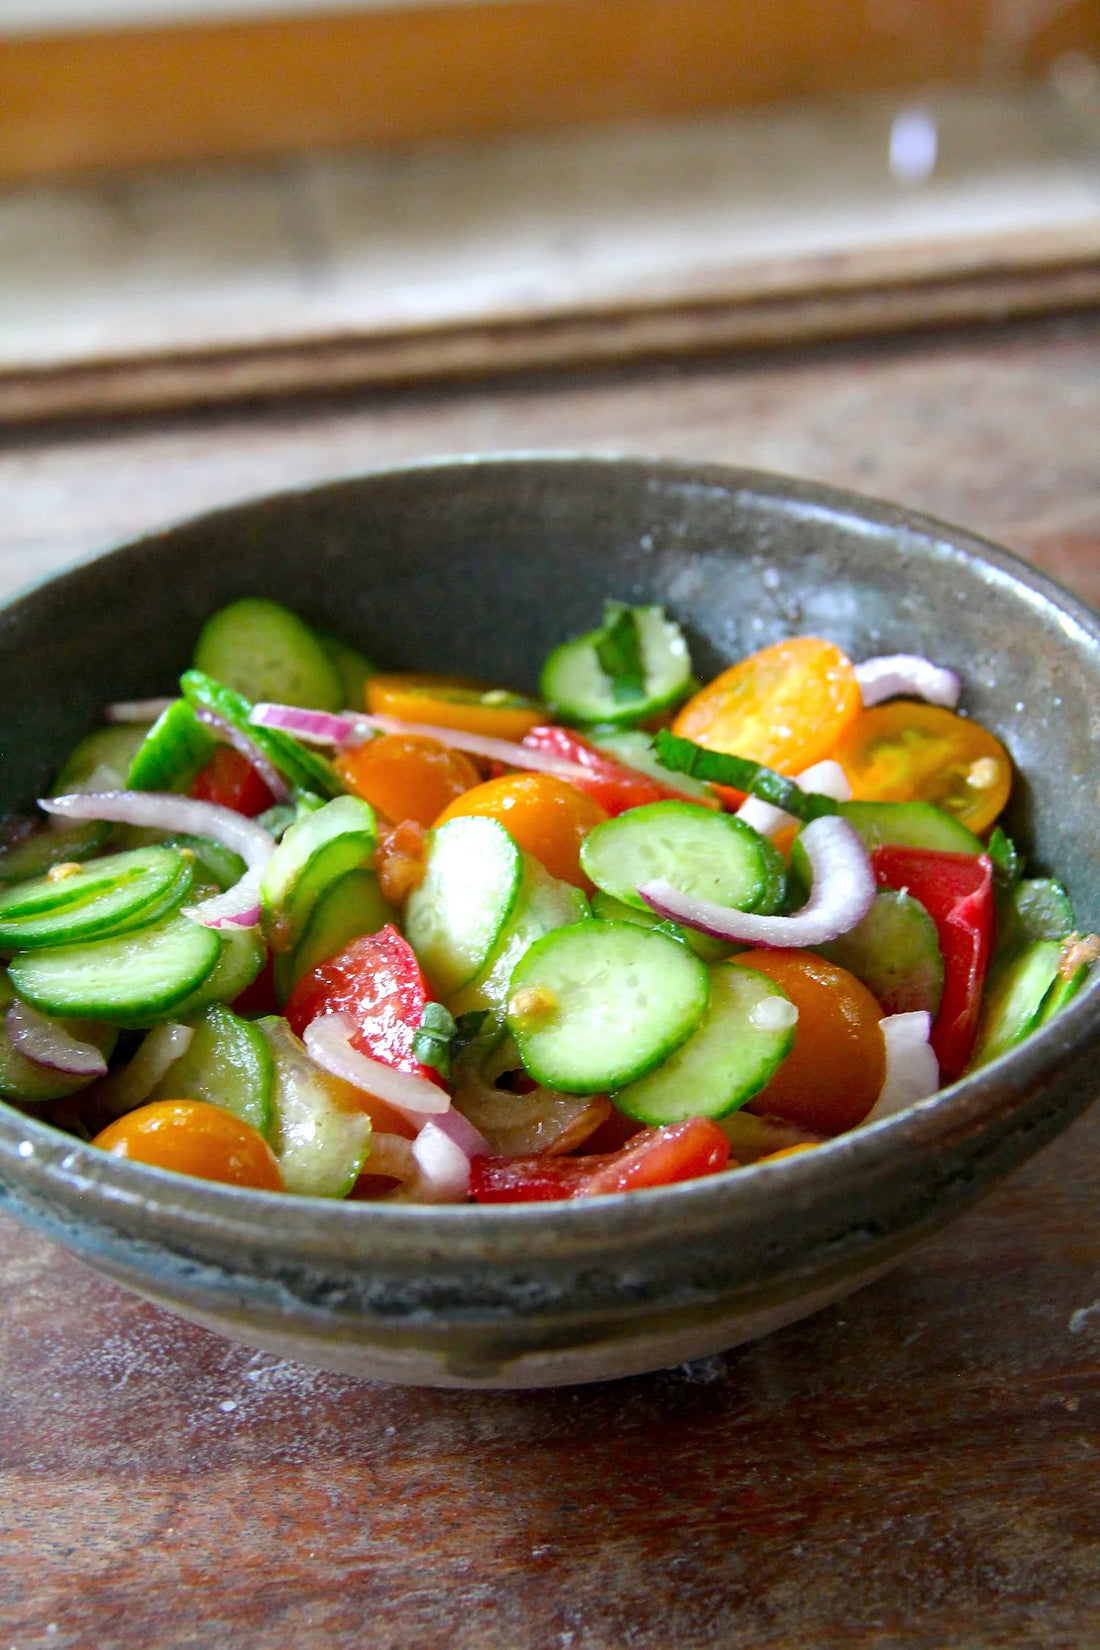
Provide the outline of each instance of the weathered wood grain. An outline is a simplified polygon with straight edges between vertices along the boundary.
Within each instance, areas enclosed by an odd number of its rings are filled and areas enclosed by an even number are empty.
[[[603,1387],[511,1395],[401,1391],[325,1375],[231,1346],[104,1283],[65,1254],[0,1220],[0,1650],[352,1650],[944,1650],[1084,1650],[1100,1640],[1100,1202],[1097,1195],[1098,1109],[897,1272],[842,1305],[757,1344],[677,1371]],[[1079,323],[668,370],[537,381],[459,394],[391,394],[160,424],[101,425],[11,439],[0,456],[0,579],[6,586],[97,544],[244,494],[434,452],[527,445],[653,451],[764,464],[894,496],[999,536],[1095,599],[1100,595],[1100,477],[1096,469],[1100,323]]]

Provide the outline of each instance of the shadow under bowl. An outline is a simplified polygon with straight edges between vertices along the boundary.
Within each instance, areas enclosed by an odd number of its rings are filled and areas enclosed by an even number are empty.
[[[271,595],[393,668],[457,671],[532,690],[548,647],[596,622],[605,596],[664,604],[686,628],[701,677],[755,648],[797,632],[825,635],[853,655],[923,652],[963,674],[965,710],[1003,739],[1020,770],[1006,826],[1038,870],[1055,871],[1069,887],[1082,928],[1100,929],[1099,816],[1100,618],[1015,558],[961,531],[884,503],[759,473],[645,461],[521,456],[419,465],[251,502],[182,525],[84,564],[11,601],[0,614],[0,727],[4,728],[3,808],[25,807],[109,701],[170,692],[209,613],[243,594]],[[1020,1048],[914,1109],[791,1159],[675,1187],[562,1205],[431,1208],[293,1199],[185,1179],[116,1159],[0,1105],[0,1206],[142,1294],[235,1339],[338,1370],[410,1384],[506,1387],[561,1384],[638,1373],[729,1347],[818,1308],[885,1270],[1060,1131],[1093,1097],[1100,1063],[1100,985],[1099,981]]]

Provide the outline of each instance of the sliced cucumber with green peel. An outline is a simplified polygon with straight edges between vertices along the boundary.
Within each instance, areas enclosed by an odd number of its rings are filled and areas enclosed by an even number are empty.
[[[181,905],[192,884],[192,862],[173,849],[154,847],[98,858],[58,879],[53,872],[0,893],[0,947],[21,950],[66,945],[118,933],[146,920],[152,922]]]
[[[151,727],[132,758],[127,777],[127,788],[157,791],[185,790],[213,754],[217,742],[182,697],[166,708]]]
[[[0,882],[7,884],[20,882],[43,875],[55,865],[82,862],[90,857],[106,842],[111,828],[106,822],[88,821],[57,828],[47,826],[33,831],[0,852]]]
[[[1058,978],[1063,946],[1055,940],[1035,940],[999,967],[988,988],[971,1064],[972,1068],[986,1064],[1020,1042],[1039,1024],[1045,999]]]
[[[918,900],[898,890],[880,890],[865,917],[852,929],[831,943],[814,947],[819,954],[850,972],[870,990],[887,1015],[925,1010],[934,1018],[938,1013],[944,982],[944,964],[935,923]]]
[[[1050,878],[1024,879],[1013,886],[1011,895],[1018,939],[1024,942],[1040,940],[1060,940],[1073,931],[1075,924],[1073,906],[1067,891],[1060,882]]]
[[[199,669],[191,669],[180,678],[181,692],[195,711],[207,710],[238,728],[263,752],[282,776],[296,792],[312,793],[322,798],[336,797],[345,793],[345,789],[329,762],[280,730],[260,727],[249,721],[253,701]]]
[[[199,636],[194,659],[195,667],[255,701],[263,700],[328,711],[343,709],[343,683],[321,642],[302,620],[282,605],[264,598],[243,598],[223,608],[208,619]]]
[[[743,944],[730,944],[715,937],[663,919],[648,906],[637,908],[629,905],[598,889],[591,901],[592,915],[603,919],[632,922],[646,928],[661,928],[662,932],[673,932],[677,938],[687,944],[706,963],[718,962],[745,948]]]
[[[838,811],[855,829],[870,850],[883,845],[904,846],[938,851],[977,855],[986,851],[982,841],[957,820],[933,804],[925,802],[884,802],[850,801],[839,804]]]
[[[1087,981],[1092,971],[1092,963],[1081,963],[1068,974],[1064,972],[1065,964],[1064,960],[1060,965],[1058,974],[1042,1003],[1037,1024],[1042,1025],[1047,1023],[1063,1008],[1076,997]]]
[[[360,712],[364,710],[366,702],[365,693],[366,682],[378,672],[373,663],[360,653],[327,632],[319,631],[314,634],[341,683],[343,704],[338,708]]]
[[[680,892],[735,909],[770,914],[779,909],[785,890],[785,866],[777,849],[750,826],[728,814],[714,812],[697,804],[669,800],[636,807],[595,827],[585,838],[581,850],[581,866],[597,887],[624,903],[641,909],[645,904],[637,890],[641,884],[664,877]]]
[[[489,1015],[477,1039],[481,1046],[495,1043],[501,1036],[513,972],[520,959],[535,941],[557,928],[577,923],[589,915],[588,901],[581,890],[550,875],[534,856],[523,854],[523,880],[514,909],[497,942],[479,973],[446,1004],[456,1019],[467,1013],[483,1010]]]
[[[629,724],[641,721],[679,701],[692,687],[692,670],[687,645],[679,626],[667,619],[662,608],[654,606],[629,608],[609,603],[604,627],[562,644],[551,652],[542,672],[540,694],[565,720],[582,723]]]
[[[51,790],[52,796],[87,791],[103,791],[127,788],[128,777],[133,757],[144,741],[149,730],[146,724],[119,724],[96,729],[82,740],[70,754],[56,778]]]
[[[656,753],[652,736],[640,730],[622,730],[611,732],[591,732],[586,736],[594,746],[669,788],[683,793],[688,799],[695,798],[701,803],[712,808],[716,806],[715,794],[711,786],[686,774],[673,772],[661,764]]]
[[[327,886],[316,900],[292,952],[277,954],[275,961],[276,996],[284,1003],[298,981],[308,972],[340,951],[354,938],[376,932],[387,923],[397,923],[397,913],[382,896],[377,876],[372,869],[361,867],[346,872]]]
[[[572,1093],[607,1092],[637,1081],[680,1047],[700,1023],[709,998],[708,970],[698,957],[675,938],[631,924],[592,918],[551,932],[528,949],[513,972],[506,1022],[521,1052],[525,1068],[541,1084]]]
[[[267,948],[257,929],[218,931],[219,951],[213,968],[195,989],[182,1000],[163,1010],[129,1020],[126,1024],[140,1028],[155,1025],[166,1019],[190,1018],[216,1003],[231,1004],[259,975],[267,958]]]
[[[148,1097],[150,1102],[165,1099],[194,1099],[217,1105],[237,1116],[267,1138],[273,1118],[272,1098],[274,1060],[267,1040],[257,1025],[242,1019],[226,1007],[215,1004],[193,1021],[193,1037],[185,1053],[170,1065]]]
[[[488,817],[471,815],[454,818],[428,833],[425,878],[407,900],[404,932],[436,992],[446,1000],[479,974],[500,938],[517,903],[523,875],[523,857],[515,841],[501,824]]]
[[[700,1024],[691,1036],[652,1072],[612,1095],[613,1103],[628,1116],[650,1125],[672,1124],[691,1116],[721,1117],[743,1104],[767,1084],[793,1045],[795,1018],[785,992],[773,980],[748,968],[725,961],[710,969],[710,998]]]
[[[194,855],[196,878],[208,879],[223,891],[235,885],[246,873],[246,865],[241,856],[212,839],[181,834],[165,838],[160,845]]]
[[[369,803],[357,797],[345,796],[332,800],[315,811],[302,815],[277,844],[264,871],[260,891],[265,926],[277,939],[277,949],[292,950],[302,935],[316,900],[332,884],[349,871],[365,865],[372,855],[377,841],[376,817]]]
[[[0,1096],[26,1103],[42,1103],[69,1097],[88,1086],[94,1079],[90,1076],[78,1076],[53,1070],[26,1058],[8,1035],[4,1021],[7,1011],[17,999],[6,973],[0,970]],[[62,1019],[57,1023],[77,1040],[94,1044],[109,1060],[117,1039],[116,1029],[99,1021]]]
[[[114,1024],[139,1024],[145,1016],[176,1006],[196,990],[214,968],[221,950],[216,932],[175,914],[158,924],[99,941],[20,953],[8,969],[16,992],[45,1013],[65,1017],[101,1019]]]
[[[267,1042],[274,1061],[274,1078],[271,1094],[273,1117],[269,1136],[287,1192],[339,1199],[348,1195],[362,1170],[370,1150],[371,1122],[357,1100],[357,1091],[315,1064],[284,1019],[269,1016],[254,1023]]]

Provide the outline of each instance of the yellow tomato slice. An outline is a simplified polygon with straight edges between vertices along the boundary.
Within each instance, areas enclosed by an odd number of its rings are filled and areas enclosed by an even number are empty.
[[[769,646],[729,668],[687,702],[674,721],[674,732],[708,748],[756,760],[784,774],[795,774],[828,756],[846,727],[859,713],[862,701],[854,670],[846,656],[831,643],[814,637],[798,637]]]
[[[1010,758],[1001,743],[984,728],[943,708],[909,700],[896,700],[865,709],[845,731],[832,754],[849,776],[856,801],[926,801],[935,804],[979,835],[992,825],[1008,800],[1012,775]]]
[[[377,673],[366,684],[366,705],[371,714],[391,716],[409,722],[453,729],[518,743],[531,728],[549,719],[545,707],[521,695],[464,679],[430,675]]]

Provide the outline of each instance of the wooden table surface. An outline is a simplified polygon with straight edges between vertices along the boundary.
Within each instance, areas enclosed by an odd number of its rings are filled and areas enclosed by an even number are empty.
[[[101,1281],[59,1250],[0,1220],[0,1471],[0,1650],[317,1650],[364,1645],[384,1650],[781,1650],[874,1645],[879,1650],[1100,1646],[1098,1354],[1100,1339],[1099,1107],[944,1235],[850,1301],[747,1348],[654,1376],[598,1387],[513,1395],[403,1391],[318,1373],[229,1345]],[[580,378],[12,436],[0,454],[0,583],[7,588],[97,545],[237,496],[429,453],[531,447],[657,452],[754,464],[821,477],[929,509],[1000,538],[1096,602],[1100,590],[1100,320]]]

